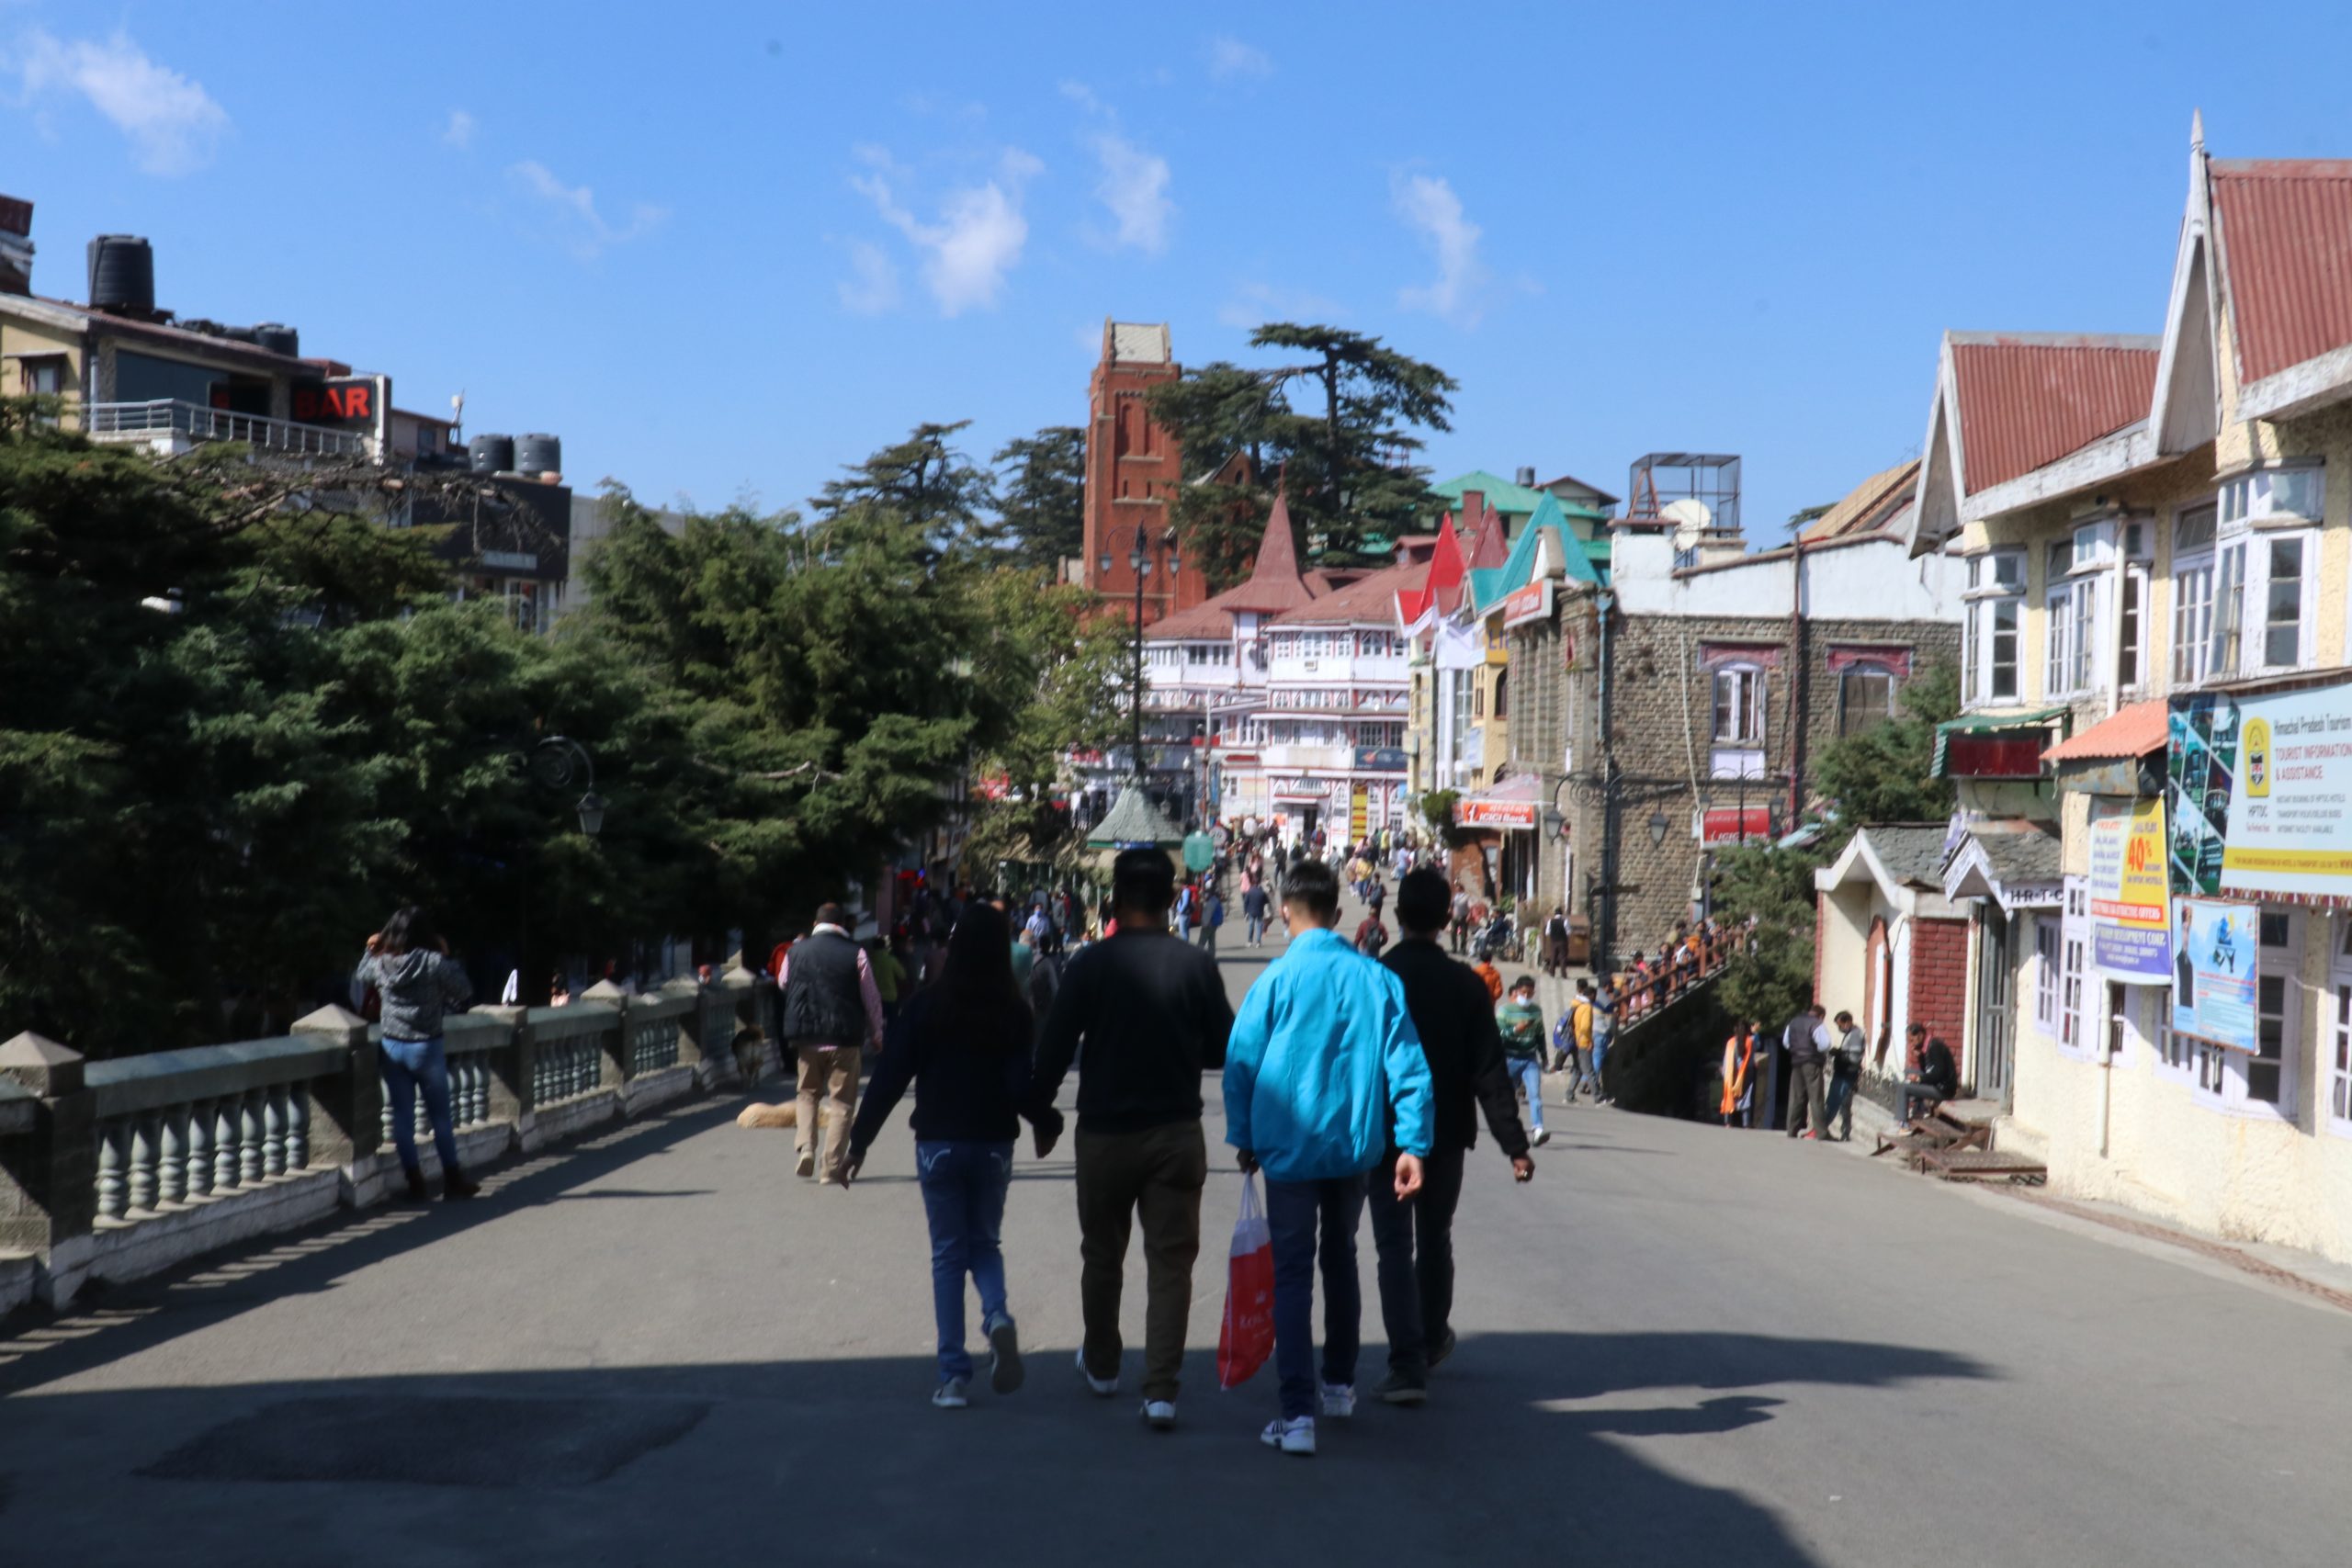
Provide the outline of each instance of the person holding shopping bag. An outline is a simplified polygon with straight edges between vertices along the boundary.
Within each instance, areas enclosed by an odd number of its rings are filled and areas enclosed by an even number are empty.
[[[1399,1201],[1419,1193],[1434,1135],[1431,1077],[1399,979],[1382,965],[1353,952],[1338,932],[1338,874],[1324,862],[1309,859],[1289,874],[1282,909],[1292,941],[1252,986],[1232,1027],[1223,1080],[1227,1133],[1244,1173],[1263,1169],[1273,1271],[1275,1357],[1280,1384],[1280,1415],[1261,1435],[1265,1445],[1301,1457],[1316,1452],[1316,1414],[1337,1419],[1353,1416],[1362,1303],[1355,1242],[1371,1179],[1391,1181]],[[1312,1327],[1318,1241],[1326,1310],[1319,1391]],[[1381,1169],[1393,1126],[1396,1156],[1392,1169]]]
[[[975,1366],[965,1346],[965,1282],[967,1275],[979,1294],[983,1331],[991,1349],[990,1387],[999,1394],[1013,1393],[1024,1381],[1015,1322],[1010,1312],[1001,1235],[1021,1110],[1031,1083],[1032,1014],[1013,974],[1009,922],[998,908],[977,901],[967,906],[951,935],[940,979],[910,998],[886,1036],[884,1052],[856,1117],[840,1181],[846,1190],[854,1179],[875,1138],[910,1083],[918,1088],[911,1121],[930,1235],[939,1379],[931,1402],[941,1409],[965,1409]],[[1062,1117],[1049,1105],[1029,1108],[1038,1158],[1049,1153],[1061,1134]]]
[[[355,983],[374,989],[381,998],[381,1066],[389,1099],[394,1141],[411,1198],[423,1201],[430,1196],[415,1145],[414,1107],[421,1089],[443,1174],[446,1199],[471,1199],[480,1190],[460,1169],[455,1142],[442,1021],[447,1012],[464,1010],[471,997],[470,982],[422,908],[411,906],[398,910],[379,932],[367,938],[366,952],[355,973]]]

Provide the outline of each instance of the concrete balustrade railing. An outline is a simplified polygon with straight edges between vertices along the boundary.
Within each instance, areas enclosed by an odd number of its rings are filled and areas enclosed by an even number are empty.
[[[0,1313],[35,1297],[63,1305],[91,1279],[131,1280],[230,1243],[382,1201],[402,1188],[378,1031],[343,1008],[328,1007],[301,1020],[288,1036],[90,1063],[68,1047],[28,1032],[0,1045]],[[481,1008],[447,1020],[445,1041],[459,1159],[469,1167],[557,1143],[599,1122],[637,1114],[728,1080],[774,1075],[782,1059],[768,1025],[775,1016],[773,982],[739,968],[712,982],[678,981],[637,997],[603,983],[564,1008]],[[429,1173],[439,1165],[420,1095],[414,1125],[419,1156]]]

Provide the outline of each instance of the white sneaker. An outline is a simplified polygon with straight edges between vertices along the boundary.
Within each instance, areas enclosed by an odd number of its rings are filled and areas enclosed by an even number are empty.
[[[1343,1419],[1352,1417],[1355,1406],[1355,1392],[1352,1385],[1338,1385],[1324,1383],[1320,1390],[1321,1413],[1328,1417]]]
[[[935,1389],[931,1401],[935,1407],[943,1409],[962,1409],[967,1406],[967,1382],[961,1378],[952,1378],[944,1382]]]
[[[1117,1393],[1118,1382],[1115,1376],[1108,1380],[1098,1379],[1090,1371],[1086,1364],[1082,1348],[1076,1353],[1076,1366],[1090,1391],[1098,1397],[1107,1397]]]
[[[1538,1127],[1534,1132],[1532,1141],[1532,1146],[1540,1147],[1547,1144],[1550,1140],[1551,1135],[1547,1128]]]
[[[1315,1422],[1311,1416],[1287,1419],[1278,1419],[1269,1424],[1261,1433],[1261,1442],[1271,1448],[1276,1448],[1285,1454],[1311,1457],[1316,1453]]]
[[[1142,1417],[1152,1429],[1159,1431],[1171,1430],[1176,1423],[1176,1406],[1172,1401],[1146,1400],[1142,1407]]]

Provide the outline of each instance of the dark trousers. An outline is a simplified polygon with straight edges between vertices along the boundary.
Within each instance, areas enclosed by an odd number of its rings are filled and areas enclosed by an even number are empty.
[[[1842,1065],[1833,1067],[1826,1100],[1825,1127],[1831,1123],[1838,1123],[1838,1137],[1850,1142],[1852,1120],[1852,1101],[1858,1080],[1858,1071],[1849,1072]]]
[[[1914,1079],[1905,1079],[1899,1088],[1901,1111],[1898,1125],[1909,1122],[1915,1114],[1915,1106],[1924,1105],[1931,1111],[1947,1098],[1945,1091],[1939,1087]]]
[[[1412,1383],[1427,1381],[1429,1350],[1442,1342],[1449,1328],[1454,1282],[1452,1229],[1462,1190],[1467,1150],[1440,1147],[1423,1159],[1424,1183],[1414,1199],[1400,1201],[1395,1195],[1393,1182],[1376,1179],[1381,1172],[1394,1170],[1396,1151],[1391,1150],[1369,1184],[1368,1199],[1377,1258],[1377,1277],[1391,1371]]]
[[[1130,1134],[1076,1133],[1077,1203],[1080,1228],[1083,1358],[1091,1376],[1115,1378],[1124,1348],[1119,1328],[1124,1266],[1133,1220],[1141,1218],[1148,1292],[1143,1396],[1149,1401],[1177,1398],[1192,1297],[1192,1275],[1199,1247],[1201,1197],[1206,1176],[1206,1151],[1201,1122],[1192,1120]]]
[[[1792,1077],[1789,1089],[1787,1134],[1795,1137],[1809,1125],[1816,1136],[1826,1134],[1826,1125],[1823,1063],[1817,1058],[1792,1058]]]
[[[1317,1413],[1317,1382],[1313,1327],[1313,1307],[1319,1251],[1325,1310],[1321,1382],[1352,1386],[1360,1346],[1361,1291],[1357,1267],[1356,1236],[1365,1201],[1366,1179],[1361,1174],[1341,1178],[1292,1182],[1266,1180],[1266,1203],[1274,1269],[1274,1317],[1281,1415],[1287,1420]]]

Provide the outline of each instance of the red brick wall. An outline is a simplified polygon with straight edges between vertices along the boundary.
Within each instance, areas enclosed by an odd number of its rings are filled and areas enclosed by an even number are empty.
[[[1917,919],[1912,928],[1909,1021],[1922,1024],[1931,1037],[1941,1037],[1959,1059],[1963,1037],[1968,925],[1965,919]]]
[[[1130,615],[1136,577],[1128,560],[1136,525],[1142,525],[1156,541],[1163,541],[1168,522],[1165,498],[1182,482],[1182,454],[1178,442],[1148,418],[1143,400],[1151,386],[1181,377],[1178,363],[1114,362],[1106,337],[1104,355],[1091,377],[1086,445],[1085,581]],[[1191,558],[1180,555],[1182,571],[1170,575],[1165,543],[1158,543],[1151,553],[1155,564],[1143,595],[1143,621],[1148,626],[1171,612],[1194,606],[1208,598],[1206,577]],[[1121,419],[1128,425],[1127,450],[1120,450]],[[1100,563],[1106,553],[1112,561],[1107,572]]]

